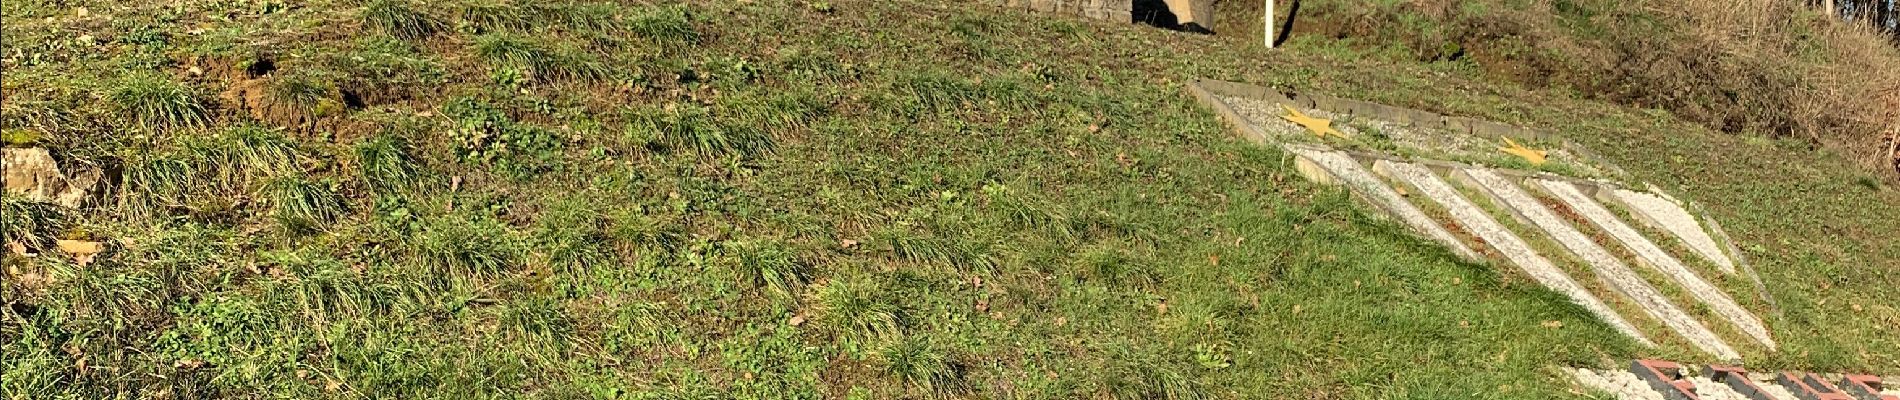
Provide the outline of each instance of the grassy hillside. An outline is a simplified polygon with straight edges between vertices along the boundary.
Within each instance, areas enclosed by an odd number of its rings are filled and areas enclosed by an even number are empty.
[[[1343,191],[1302,183],[1278,151],[1244,144],[1182,90],[1198,76],[1294,87],[1559,130],[1604,152],[1634,172],[1707,205],[1747,249],[1786,313],[1769,318],[1785,351],[1754,366],[1900,373],[1900,300],[1884,293],[1900,286],[1898,195],[1839,156],[1783,141],[1718,134],[1663,114],[1493,83],[1464,68],[1395,61],[1319,40],[1270,54],[1227,39],[932,1],[642,2],[374,1],[5,2],[1,117],[11,135],[118,171],[118,197],[70,212],[6,198],[5,239],[42,252],[36,258],[7,255],[0,337],[0,398],[1578,398],[1553,368],[1637,356],[1694,356],[1640,348],[1512,270],[1468,264],[1357,207]],[[112,249],[86,264],[48,249],[53,238],[105,239]]]

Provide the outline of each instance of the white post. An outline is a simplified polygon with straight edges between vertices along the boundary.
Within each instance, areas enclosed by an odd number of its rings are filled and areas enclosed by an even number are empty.
[[[1265,46],[1269,49],[1274,48],[1274,37],[1273,33],[1274,15],[1274,0],[1264,0],[1264,17],[1263,21],[1264,31],[1263,37]]]

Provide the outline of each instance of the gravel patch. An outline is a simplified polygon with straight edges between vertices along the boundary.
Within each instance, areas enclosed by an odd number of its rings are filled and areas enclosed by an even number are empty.
[[[1443,227],[1363,168],[1357,161],[1343,152],[1314,150],[1292,146],[1284,146],[1290,151],[1318,166],[1353,190],[1368,198],[1415,230],[1448,247],[1456,254],[1469,260],[1482,260],[1480,256]]]
[[[1577,381],[1584,386],[1605,391],[1623,400],[1637,400],[1666,399],[1663,395],[1633,373],[1622,370],[1598,370],[1574,368],[1566,368]],[[1689,376],[1685,378],[1695,385],[1698,397],[1705,400],[1753,400],[1723,383],[1701,376]],[[1792,392],[1772,380],[1757,379],[1757,377],[1767,377],[1771,374],[1751,374],[1750,380],[1773,400],[1799,400]]]
[[[1750,312],[1743,308],[1725,293],[1702,278],[1598,203],[1582,193],[1574,184],[1538,178],[1537,183],[1572,209],[1622,243],[1648,265],[1664,273],[1713,311],[1738,327],[1741,331],[1770,349],[1776,349],[1777,345],[1762,322]]]
[[[1676,202],[1659,195],[1619,189],[1614,191],[1614,196],[1620,201],[1649,223],[1673,234],[1695,253],[1714,263],[1726,273],[1732,274],[1736,272],[1734,262],[1723,252],[1715,241],[1703,228],[1697,219]]]
[[[1661,393],[1655,391],[1644,381],[1629,371],[1610,370],[1571,369],[1572,376],[1585,387],[1601,390],[1615,396],[1621,400],[1666,400]]]
[[[1456,190],[1426,167],[1415,164],[1382,160],[1375,164],[1374,169],[1416,187],[1421,193],[1444,206],[1459,224],[1494,248],[1524,272],[1544,286],[1567,296],[1574,302],[1584,307],[1619,331],[1649,346],[1655,344],[1608,306],[1547,259],[1539,254],[1526,242],[1490,216],[1488,212],[1467,200]]]
[[[1221,97],[1220,100],[1227,103],[1229,107],[1268,134],[1279,136],[1283,139],[1298,139],[1313,140],[1315,136],[1300,126],[1280,118],[1285,112],[1278,103],[1259,99],[1240,97]],[[1334,120],[1333,127],[1346,135],[1355,137],[1360,134],[1359,130],[1339,121],[1342,116],[1328,111],[1313,109],[1302,109],[1301,112],[1311,117]]]
[[[1673,303],[1617,257],[1575,228],[1515,183],[1487,169],[1469,168],[1462,171],[1474,184],[1527,219],[1589,265],[1598,277],[1701,350],[1724,360],[1740,360],[1741,356],[1717,335]]]
[[[1694,384],[1697,390],[1697,394],[1701,400],[1753,400],[1731,388],[1727,385],[1705,377],[1696,376],[1687,378],[1690,382]]]

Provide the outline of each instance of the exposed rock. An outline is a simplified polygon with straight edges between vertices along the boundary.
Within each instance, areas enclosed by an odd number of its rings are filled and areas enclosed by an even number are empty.
[[[81,168],[71,176],[63,174],[49,151],[43,148],[0,148],[0,175],[4,175],[4,186],[8,193],[22,196],[32,201],[55,203],[70,208],[77,208],[90,196],[104,176],[98,168]]]

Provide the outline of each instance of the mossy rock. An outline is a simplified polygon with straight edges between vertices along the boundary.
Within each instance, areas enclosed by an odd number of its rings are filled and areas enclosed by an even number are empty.
[[[37,131],[26,129],[8,129],[0,132],[0,144],[9,147],[32,147],[38,144],[44,135]]]

